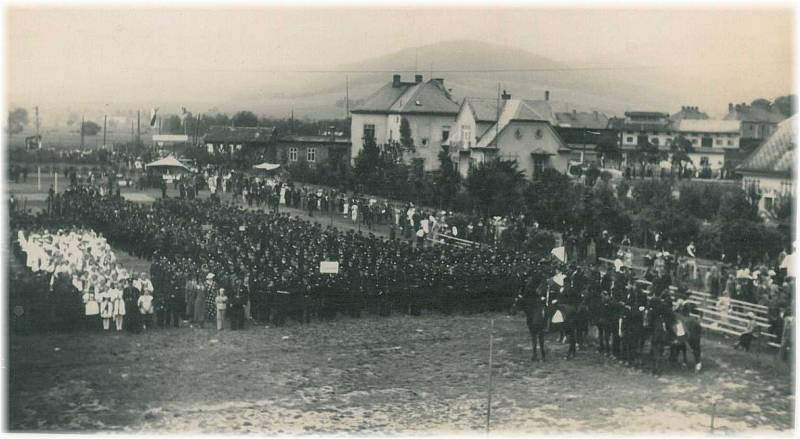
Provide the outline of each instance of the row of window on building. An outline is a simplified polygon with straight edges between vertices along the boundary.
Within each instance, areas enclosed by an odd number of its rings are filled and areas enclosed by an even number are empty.
[[[364,139],[375,139],[375,124],[363,124],[363,133]],[[450,126],[443,126],[441,133],[441,142],[446,142],[449,138],[450,130]],[[421,146],[425,147],[428,145],[429,139],[427,138],[421,138]],[[393,136],[393,132],[390,128],[389,133],[389,141],[394,140]]]
[[[294,162],[298,161],[298,147],[290,147],[288,150],[288,159],[290,162]],[[306,150],[306,161],[311,162],[316,162],[316,148],[308,147]]]
[[[697,138],[688,139],[693,146],[710,147],[716,146],[721,147],[726,145],[729,146],[734,146],[734,142],[733,139],[725,139],[719,138],[703,137],[700,143]],[[647,136],[626,136],[625,143],[630,144],[640,141],[649,140],[650,143],[658,146],[660,141],[658,137],[650,137],[648,140]],[[670,142],[674,139],[671,137],[667,137],[664,142]]]

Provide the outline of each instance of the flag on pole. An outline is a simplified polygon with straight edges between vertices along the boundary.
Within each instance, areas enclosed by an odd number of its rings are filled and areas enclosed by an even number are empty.
[[[158,108],[154,108],[151,110],[150,125],[151,127],[155,127],[156,126],[157,114]]]

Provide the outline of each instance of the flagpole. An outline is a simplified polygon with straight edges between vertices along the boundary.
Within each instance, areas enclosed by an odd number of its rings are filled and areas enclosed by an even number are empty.
[[[137,124],[136,139],[136,143],[138,147],[141,143],[140,126],[140,110],[137,110]]]

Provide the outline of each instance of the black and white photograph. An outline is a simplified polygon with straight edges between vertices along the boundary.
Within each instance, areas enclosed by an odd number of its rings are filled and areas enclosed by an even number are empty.
[[[796,4],[789,2],[513,2],[291,2],[11,2],[2,6],[5,116],[2,156],[4,208],[2,307],[2,430],[7,433],[74,434],[321,436],[561,435],[788,436],[795,434],[796,161],[797,157]]]

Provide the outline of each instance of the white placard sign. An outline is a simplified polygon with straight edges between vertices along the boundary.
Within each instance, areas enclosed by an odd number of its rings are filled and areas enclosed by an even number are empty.
[[[320,261],[320,274],[338,274],[339,270],[339,261]]]

